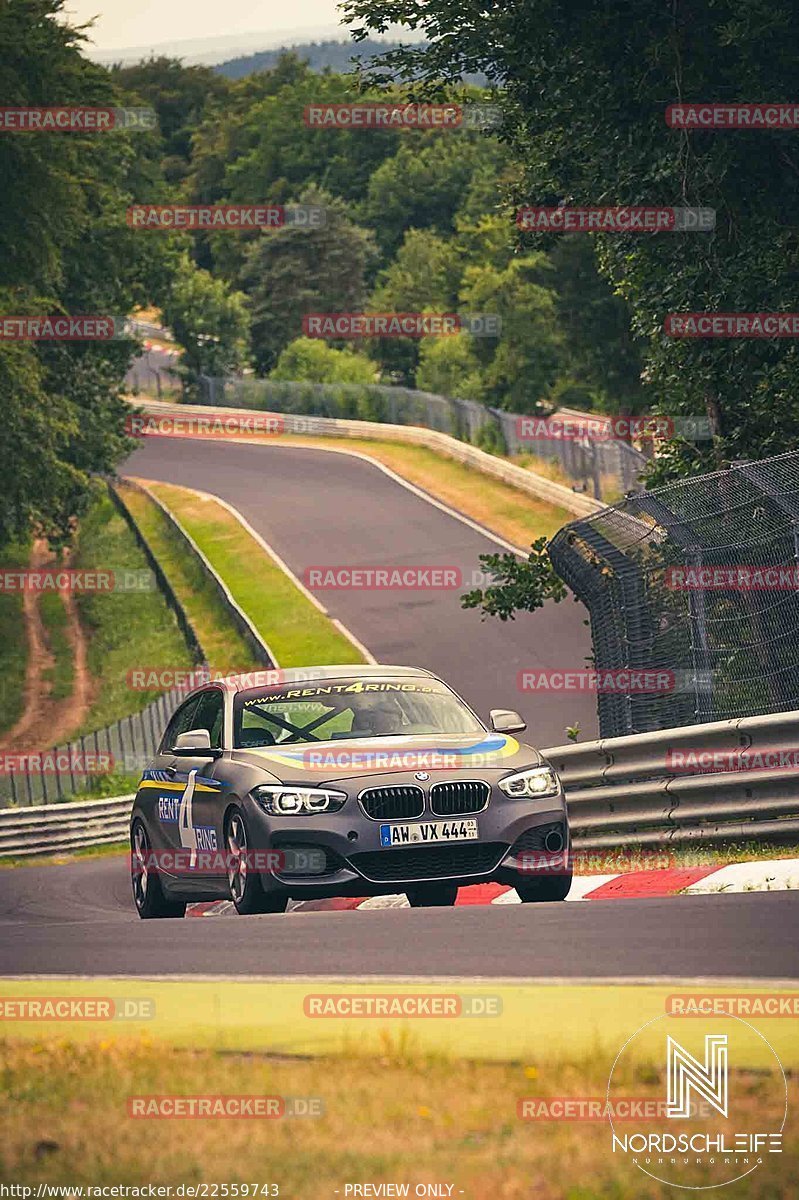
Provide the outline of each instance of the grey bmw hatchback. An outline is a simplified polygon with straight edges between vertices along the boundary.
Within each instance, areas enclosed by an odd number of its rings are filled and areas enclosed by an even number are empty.
[[[184,916],[187,903],[231,898],[239,914],[283,912],[289,900],[405,893],[412,906],[454,904],[460,886],[496,881],[515,888],[523,902],[563,900],[571,885],[569,828],[564,794],[556,772],[536,749],[517,740],[526,727],[518,713],[492,709],[488,728],[442,680],[422,669],[362,664],[264,672],[215,680],[193,691],[171,716],[155,757],[142,774],[131,815],[131,876],[135,905],[142,919]]]

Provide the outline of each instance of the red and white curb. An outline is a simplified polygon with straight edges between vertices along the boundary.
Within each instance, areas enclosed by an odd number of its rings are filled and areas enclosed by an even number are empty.
[[[709,894],[723,894],[785,890],[799,890],[799,858],[762,860],[718,866],[690,867],[635,871],[604,875],[575,875],[567,901],[579,901]],[[406,897],[402,894],[363,898],[341,898],[305,901],[289,901],[288,912],[366,910],[409,907]],[[521,902],[515,890],[504,885],[489,883],[460,888],[456,905],[512,904]],[[235,911],[230,900],[189,905],[186,915],[191,917],[224,915]]]

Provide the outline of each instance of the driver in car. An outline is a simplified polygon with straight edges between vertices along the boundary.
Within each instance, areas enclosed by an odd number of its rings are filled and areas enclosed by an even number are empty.
[[[349,737],[389,736],[402,734],[403,716],[401,707],[394,698],[381,698],[377,701],[372,700],[361,708],[354,708],[353,722]]]

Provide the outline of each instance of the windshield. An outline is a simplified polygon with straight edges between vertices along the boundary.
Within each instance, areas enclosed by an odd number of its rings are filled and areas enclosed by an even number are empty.
[[[317,683],[249,690],[236,696],[234,706],[234,746],[241,748],[375,737],[427,735],[472,735],[484,732],[484,728],[456,696],[436,680],[393,680],[367,681],[329,680]]]

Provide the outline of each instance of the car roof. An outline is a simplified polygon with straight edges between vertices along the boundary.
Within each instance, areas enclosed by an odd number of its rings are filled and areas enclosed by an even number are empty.
[[[257,687],[278,686],[282,684],[307,683],[329,679],[377,679],[389,676],[396,678],[439,678],[431,672],[422,668],[385,664],[341,664],[286,669],[272,668],[255,668],[252,672],[226,676],[220,679],[210,679],[202,687],[212,683],[220,684],[235,693]]]

